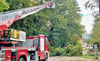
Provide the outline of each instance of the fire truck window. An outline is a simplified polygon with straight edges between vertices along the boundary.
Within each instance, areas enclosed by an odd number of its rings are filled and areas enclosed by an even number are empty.
[[[1,49],[1,44],[0,46],[0,51]]]
[[[12,44],[0,44],[0,51],[2,47],[12,47]]]
[[[2,47],[6,47],[6,46],[1,44],[0,47],[0,51]]]
[[[44,38],[40,38],[40,50],[43,51],[44,51]]]
[[[38,40],[39,39],[35,38],[33,40],[33,46],[36,47],[38,46]]]

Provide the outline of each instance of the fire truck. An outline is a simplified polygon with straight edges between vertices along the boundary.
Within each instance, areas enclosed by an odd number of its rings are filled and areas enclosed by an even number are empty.
[[[5,37],[1,38],[0,43],[1,55],[0,59],[1,57],[1,61],[36,61],[43,60],[47,60],[49,55],[49,51],[48,47],[49,43],[47,37],[43,35],[34,36],[30,37],[26,37],[26,33],[22,31],[18,31],[13,29],[7,29],[3,31],[4,36]]]
[[[36,36],[26,37],[26,32],[13,29],[8,29],[8,27],[12,25],[14,22],[27,16],[38,12],[45,8],[54,8],[55,5],[54,4],[53,6],[54,2],[48,2],[50,3],[46,3],[38,6],[26,8],[15,10],[6,12],[0,13],[0,61],[39,61],[43,60],[41,61],[46,61],[48,60],[49,52],[48,46],[49,44],[47,37],[45,35],[41,35],[41,34]]]

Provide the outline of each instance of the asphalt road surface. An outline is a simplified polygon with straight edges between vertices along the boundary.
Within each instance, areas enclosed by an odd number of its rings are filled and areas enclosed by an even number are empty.
[[[48,61],[100,61],[100,60],[89,59],[78,57],[71,57],[61,56],[57,56],[55,57],[49,57]]]

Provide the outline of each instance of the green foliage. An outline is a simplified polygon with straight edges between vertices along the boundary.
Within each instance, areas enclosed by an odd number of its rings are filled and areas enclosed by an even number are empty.
[[[86,55],[82,57],[86,58],[91,59],[96,59],[96,57],[94,53],[95,52],[90,52]],[[100,53],[98,53],[98,60],[100,60]]]
[[[100,18],[96,18],[95,23],[96,23],[100,22]]]
[[[52,47],[50,50],[50,56],[59,56],[63,55],[64,51],[64,49],[59,47],[55,48]]]
[[[87,55],[83,56],[85,58],[92,59],[96,59],[95,53],[93,52],[89,52]],[[98,52],[98,60],[100,60],[100,52]]]
[[[95,23],[92,34],[92,39],[91,37],[90,43],[97,43],[99,49],[100,51],[100,18],[96,18]]]
[[[73,46],[75,45],[69,44],[63,48],[59,47],[56,48],[52,47],[50,49],[50,56],[62,56],[60,55],[65,56],[81,56],[82,54],[82,47],[80,42],[78,40],[77,45]]]
[[[100,23],[96,23],[98,24],[95,24],[95,26],[93,30],[92,39],[94,42],[99,42],[100,40],[100,31],[99,33],[100,29]]]
[[[95,59],[95,56],[91,56],[87,55],[85,56],[83,56],[83,58],[94,59]]]
[[[10,0],[8,1],[10,5],[10,10],[13,10],[23,8],[32,6],[38,4],[31,0]]]
[[[94,52],[90,52],[86,55],[91,56],[95,56]]]
[[[68,44],[66,48],[65,46],[65,53],[63,53],[67,56],[81,56],[82,54],[82,47],[79,43],[79,46],[78,44],[74,46],[75,45],[69,44]]]
[[[8,2],[7,4],[6,0],[0,0],[0,12],[4,10],[7,10],[9,7]]]

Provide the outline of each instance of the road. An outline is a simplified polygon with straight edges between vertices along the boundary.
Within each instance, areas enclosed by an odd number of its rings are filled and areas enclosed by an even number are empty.
[[[88,59],[77,57],[69,57],[61,56],[58,56],[54,57],[49,57],[49,60],[47,61],[100,61],[100,60]]]

